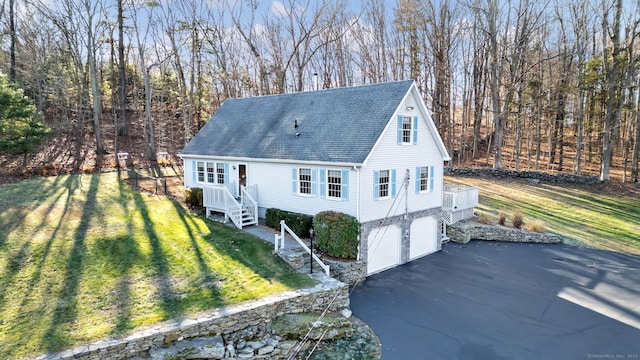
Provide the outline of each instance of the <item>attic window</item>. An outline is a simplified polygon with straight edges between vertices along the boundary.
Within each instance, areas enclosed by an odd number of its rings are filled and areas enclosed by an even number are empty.
[[[410,144],[411,142],[412,126],[412,121],[411,117],[406,116],[402,118],[402,143],[405,144]]]

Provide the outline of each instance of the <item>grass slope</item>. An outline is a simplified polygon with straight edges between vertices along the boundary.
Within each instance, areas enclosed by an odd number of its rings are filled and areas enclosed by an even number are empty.
[[[573,239],[587,246],[603,249],[633,253],[640,253],[640,201],[632,196],[611,195],[604,192],[607,185],[579,186],[564,186],[547,184],[531,185],[525,181],[488,178],[447,177],[444,182],[474,186],[480,189],[480,203],[475,213],[496,217],[500,210],[507,215],[507,222],[515,211],[522,211],[525,222],[537,219],[544,221],[548,231]]]
[[[126,333],[138,327],[264,296],[270,294],[310,285],[312,280],[292,270],[278,258],[272,255],[272,247],[261,240],[227,226],[204,220],[184,210],[179,203],[163,197],[148,196],[134,191],[117,180],[116,173],[105,174],[60,176],[34,179],[0,187],[0,353],[2,358],[20,358],[48,352],[56,352],[77,344],[89,342],[108,336]]]

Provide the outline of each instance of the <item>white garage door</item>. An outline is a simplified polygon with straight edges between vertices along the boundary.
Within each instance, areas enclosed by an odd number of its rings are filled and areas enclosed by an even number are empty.
[[[426,217],[424,218],[417,219],[412,222],[410,231],[411,235],[410,244],[410,259],[412,259],[432,253],[439,250],[438,246],[437,221],[432,217]]]
[[[401,233],[401,229],[397,226],[391,225],[372,230],[368,236],[368,246],[367,269],[368,275],[396,266],[400,261]]]

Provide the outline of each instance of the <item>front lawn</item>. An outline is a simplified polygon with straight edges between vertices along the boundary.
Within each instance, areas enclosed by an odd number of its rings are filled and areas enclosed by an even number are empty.
[[[162,197],[150,196],[136,192],[117,180],[117,173],[38,178],[0,187],[0,353],[2,358],[31,357],[41,353],[57,352],[75,345],[130,332],[134,329],[166,320],[185,317],[205,310],[237,303],[275,293],[308,286],[313,283],[311,279],[294,271],[272,253],[272,246],[255,237],[224,225],[205,220],[185,210],[178,202]]]
[[[480,189],[479,207],[475,209],[477,214],[485,214],[495,219],[500,211],[507,215],[507,223],[515,211],[521,211],[525,222],[537,219],[544,222],[548,231],[573,239],[588,246],[602,249],[640,254],[640,200],[634,195],[624,196],[624,190],[610,191],[615,185],[565,186],[546,184],[532,185],[523,180],[510,180],[491,178],[446,177],[445,182],[474,186]]]

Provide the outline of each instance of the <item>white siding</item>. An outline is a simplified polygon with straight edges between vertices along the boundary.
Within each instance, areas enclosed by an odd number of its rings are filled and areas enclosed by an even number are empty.
[[[279,164],[281,163],[219,160],[213,158],[199,161],[217,161],[229,163],[229,181],[235,189],[238,183],[238,164],[246,164],[247,186],[256,186],[258,195],[257,202],[262,211],[269,208],[277,208],[283,210],[312,215],[322,211],[331,210],[345,213],[355,217],[357,206],[356,197],[357,172],[351,169],[319,165]],[[320,184],[318,178],[318,190],[316,196],[302,196],[293,192],[292,179],[292,169],[300,167],[315,169],[348,170],[349,177],[348,182],[348,200],[341,200],[324,198],[320,196],[319,188]],[[195,182],[193,174],[194,170],[193,165],[195,159],[184,158],[184,171],[185,187],[201,187],[207,185]]]
[[[300,167],[315,169],[345,170],[344,168],[308,165],[265,163],[252,162],[247,164],[248,178],[248,185],[258,185],[258,203],[260,208],[275,208],[310,215],[314,215],[321,211],[332,210],[356,216],[356,173],[353,169],[349,171],[348,193],[349,197],[348,201],[322,198],[319,193],[315,196],[302,196],[294,193],[292,183],[292,169]]]
[[[406,110],[404,104],[392,118],[370,156],[367,163],[360,171],[360,190],[361,194],[360,209],[360,221],[365,222],[383,218],[387,215],[391,216],[404,214],[406,208],[411,212],[413,212],[442,206],[443,174],[443,158],[436,144],[436,140],[428,129],[427,124],[428,115],[420,111],[420,107],[416,107],[412,110]],[[374,171],[396,169],[396,200],[392,199],[374,200]],[[416,145],[397,145],[397,115],[412,116],[418,116],[418,140]],[[433,166],[434,174],[433,190],[429,192],[416,194],[415,184],[416,178],[416,169],[420,166]],[[403,189],[403,182],[408,168],[410,177],[407,190]]]

